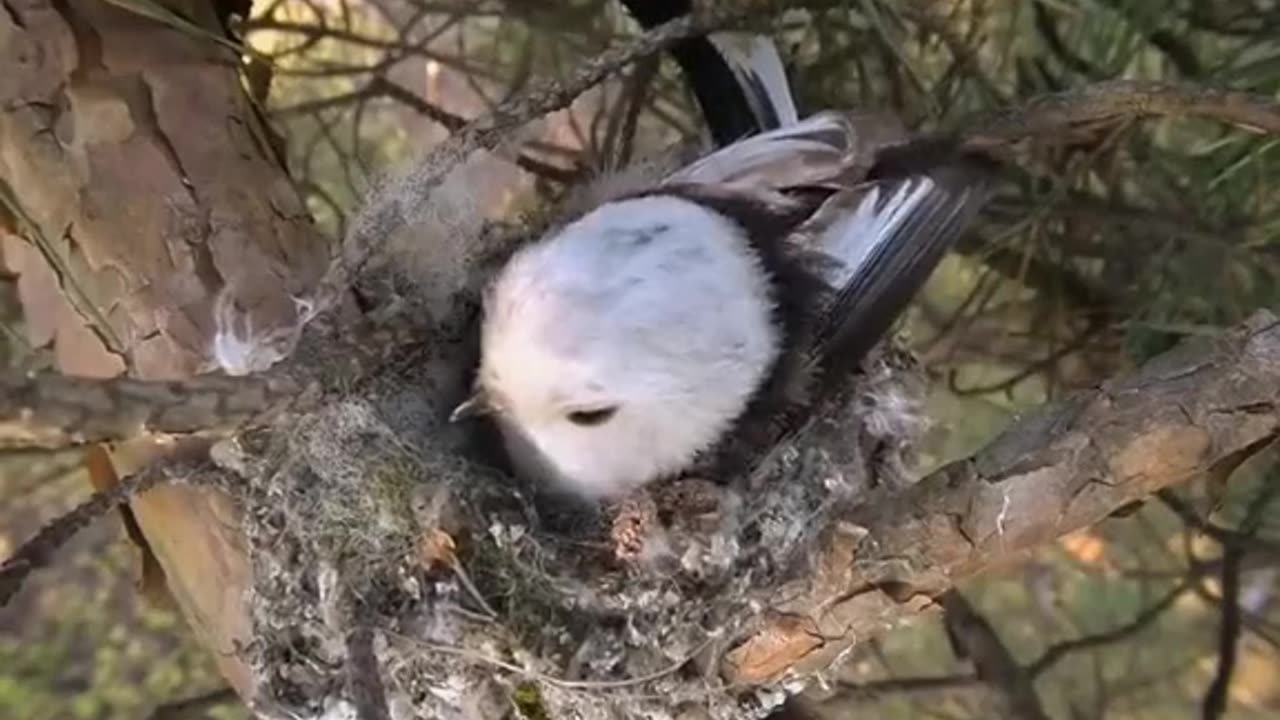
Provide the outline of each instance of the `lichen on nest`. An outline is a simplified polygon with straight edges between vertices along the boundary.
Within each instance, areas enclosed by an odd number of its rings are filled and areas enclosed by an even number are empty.
[[[255,577],[251,598],[255,638],[246,650],[257,675],[257,710],[269,717],[330,717],[354,710],[348,640],[355,627],[370,627],[392,718],[591,718],[703,716],[724,719],[760,716],[786,693],[734,690],[720,680],[719,661],[785,581],[805,572],[819,534],[832,518],[864,498],[874,476],[897,471],[906,433],[915,432],[911,384],[879,358],[843,412],[815,423],[801,441],[778,449],[754,472],[732,480],[691,478],[654,485],[596,513],[549,504],[511,479],[464,456],[460,429],[446,424],[449,396],[430,381],[455,359],[439,353],[409,360],[313,413],[273,429],[256,453],[260,472],[242,496]]]

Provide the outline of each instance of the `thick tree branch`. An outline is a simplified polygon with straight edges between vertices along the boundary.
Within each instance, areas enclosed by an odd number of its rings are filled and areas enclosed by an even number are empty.
[[[826,667],[847,648],[906,617],[935,607],[934,599],[958,582],[987,568],[1014,560],[1023,551],[1104,519],[1114,509],[1262,448],[1280,433],[1280,320],[1265,310],[1237,329],[1211,341],[1188,342],[1155,359],[1128,377],[1113,380],[1023,418],[977,455],[939,469],[902,494],[871,501],[829,530],[815,573],[784,588],[770,616],[726,657],[724,673],[736,682],[763,684],[787,669],[803,672]]]
[[[301,388],[288,377],[280,375],[251,378],[204,376],[182,381],[146,381],[129,378],[96,379],[71,377],[52,372],[28,375],[11,373],[0,378],[0,447],[58,447],[130,437],[146,432],[190,433],[203,430],[232,429],[298,396]]]

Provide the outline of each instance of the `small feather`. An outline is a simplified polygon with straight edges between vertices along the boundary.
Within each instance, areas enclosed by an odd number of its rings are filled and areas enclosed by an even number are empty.
[[[668,176],[665,183],[715,184],[775,190],[806,186],[820,186],[839,182],[850,168],[854,146],[854,132],[847,119],[838,113],[824,112],[792,125],[751,137],[716,151]]]

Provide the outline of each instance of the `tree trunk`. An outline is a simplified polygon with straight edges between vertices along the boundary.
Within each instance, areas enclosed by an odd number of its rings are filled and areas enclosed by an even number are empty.
[[[234,54],[210,39],[223,33],[212,5],[196,0],[165,5],[194,22],[193,30],[179,30],[98,0],[4,0],[0,21],[0,223],[5,267],[15,275],[27,322],[27,337],[41,361],[66,374],[101,378],[124,374],[151,379],[186,377],[209,365],[215,302],[220,292],[263,329],[294,322],[294,297],[309,295],[329,257],[241,84]],[[238,521],[226,498],[212,489],[169,485],[132,499],[130,509],[166,575],[172,592],[202,643],[212,650],[223,673],[242,694],[250,691],[249,675],[235,648],[249,636],[249,622],[241,594],[249,579]],[[116,472],[127,474],[164,449],[143,439],[116,450]]]

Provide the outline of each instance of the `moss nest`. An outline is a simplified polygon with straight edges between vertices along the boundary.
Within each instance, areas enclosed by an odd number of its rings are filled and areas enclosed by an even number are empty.
[[[562,505],[467,457],[461,431],[445,422],[450,398],[422,389],[441,357],[423,357],[271,432],[256,454],[261,471],[242,496],[253,564],[253,642],[246,650],[257,675],[257,711],[272,717],[355,717],[360,676],[351,666],[351,636],[357,628],[372,629],[378,677],[393,718],[486,718],[759,717],[787,695],[777,688],[732,689],[721,679],[720,662],[787,580],[808,572],[820,530],[866,495],[873,473],[894,472],[903,446],[902,418],[880,425],[891,437],[872,438],[868,410],[909,407],[907,384],[887,370],[870,374],[848,411],[813,426],[801,443],[781,448],[749,475],[730,479],[687,478],[651,486],[614,505],[594,510]]]
[[[425,343],[396,349],[396,359],[360,384],[332,391],[319,410],[288,417],[239,443],[240,467],[249,480],[238,489],[255,577],[250,598],[254,636],[244,651],[256,674],[255,711],[268,718],[383,717],[367,710],[370,697],[385,696],[390,718],[713,718],[717,720],[761,717],[801,685],[802,678],[782,676],[773,687],[730,687],[721,671],[723,659],[779,597],[785,582],[812,573],[820,534],[836,518],[867,499],[873,486],[898,483],[911,439],[921,432],[919,379],[894,352],[873,356],[857,386],[830,413],[811,422],[798,437],[760,457],[750,472],[733,477],[691,477],[656,483],[607,508],[584,508],[540,493],[483,462],[465,428],[448,423],[448,412],[465,393],[466,372],[475,360],[466,329],[474,320],[474,279],[460,276],[446,294],[435,277],[429,297],[393,275],[376,279],[380,303],[424,326]],[[372,669],[359,661],[362,638],[368,640]],[[303,347],[301,357],[315,361],[324,352]]]

